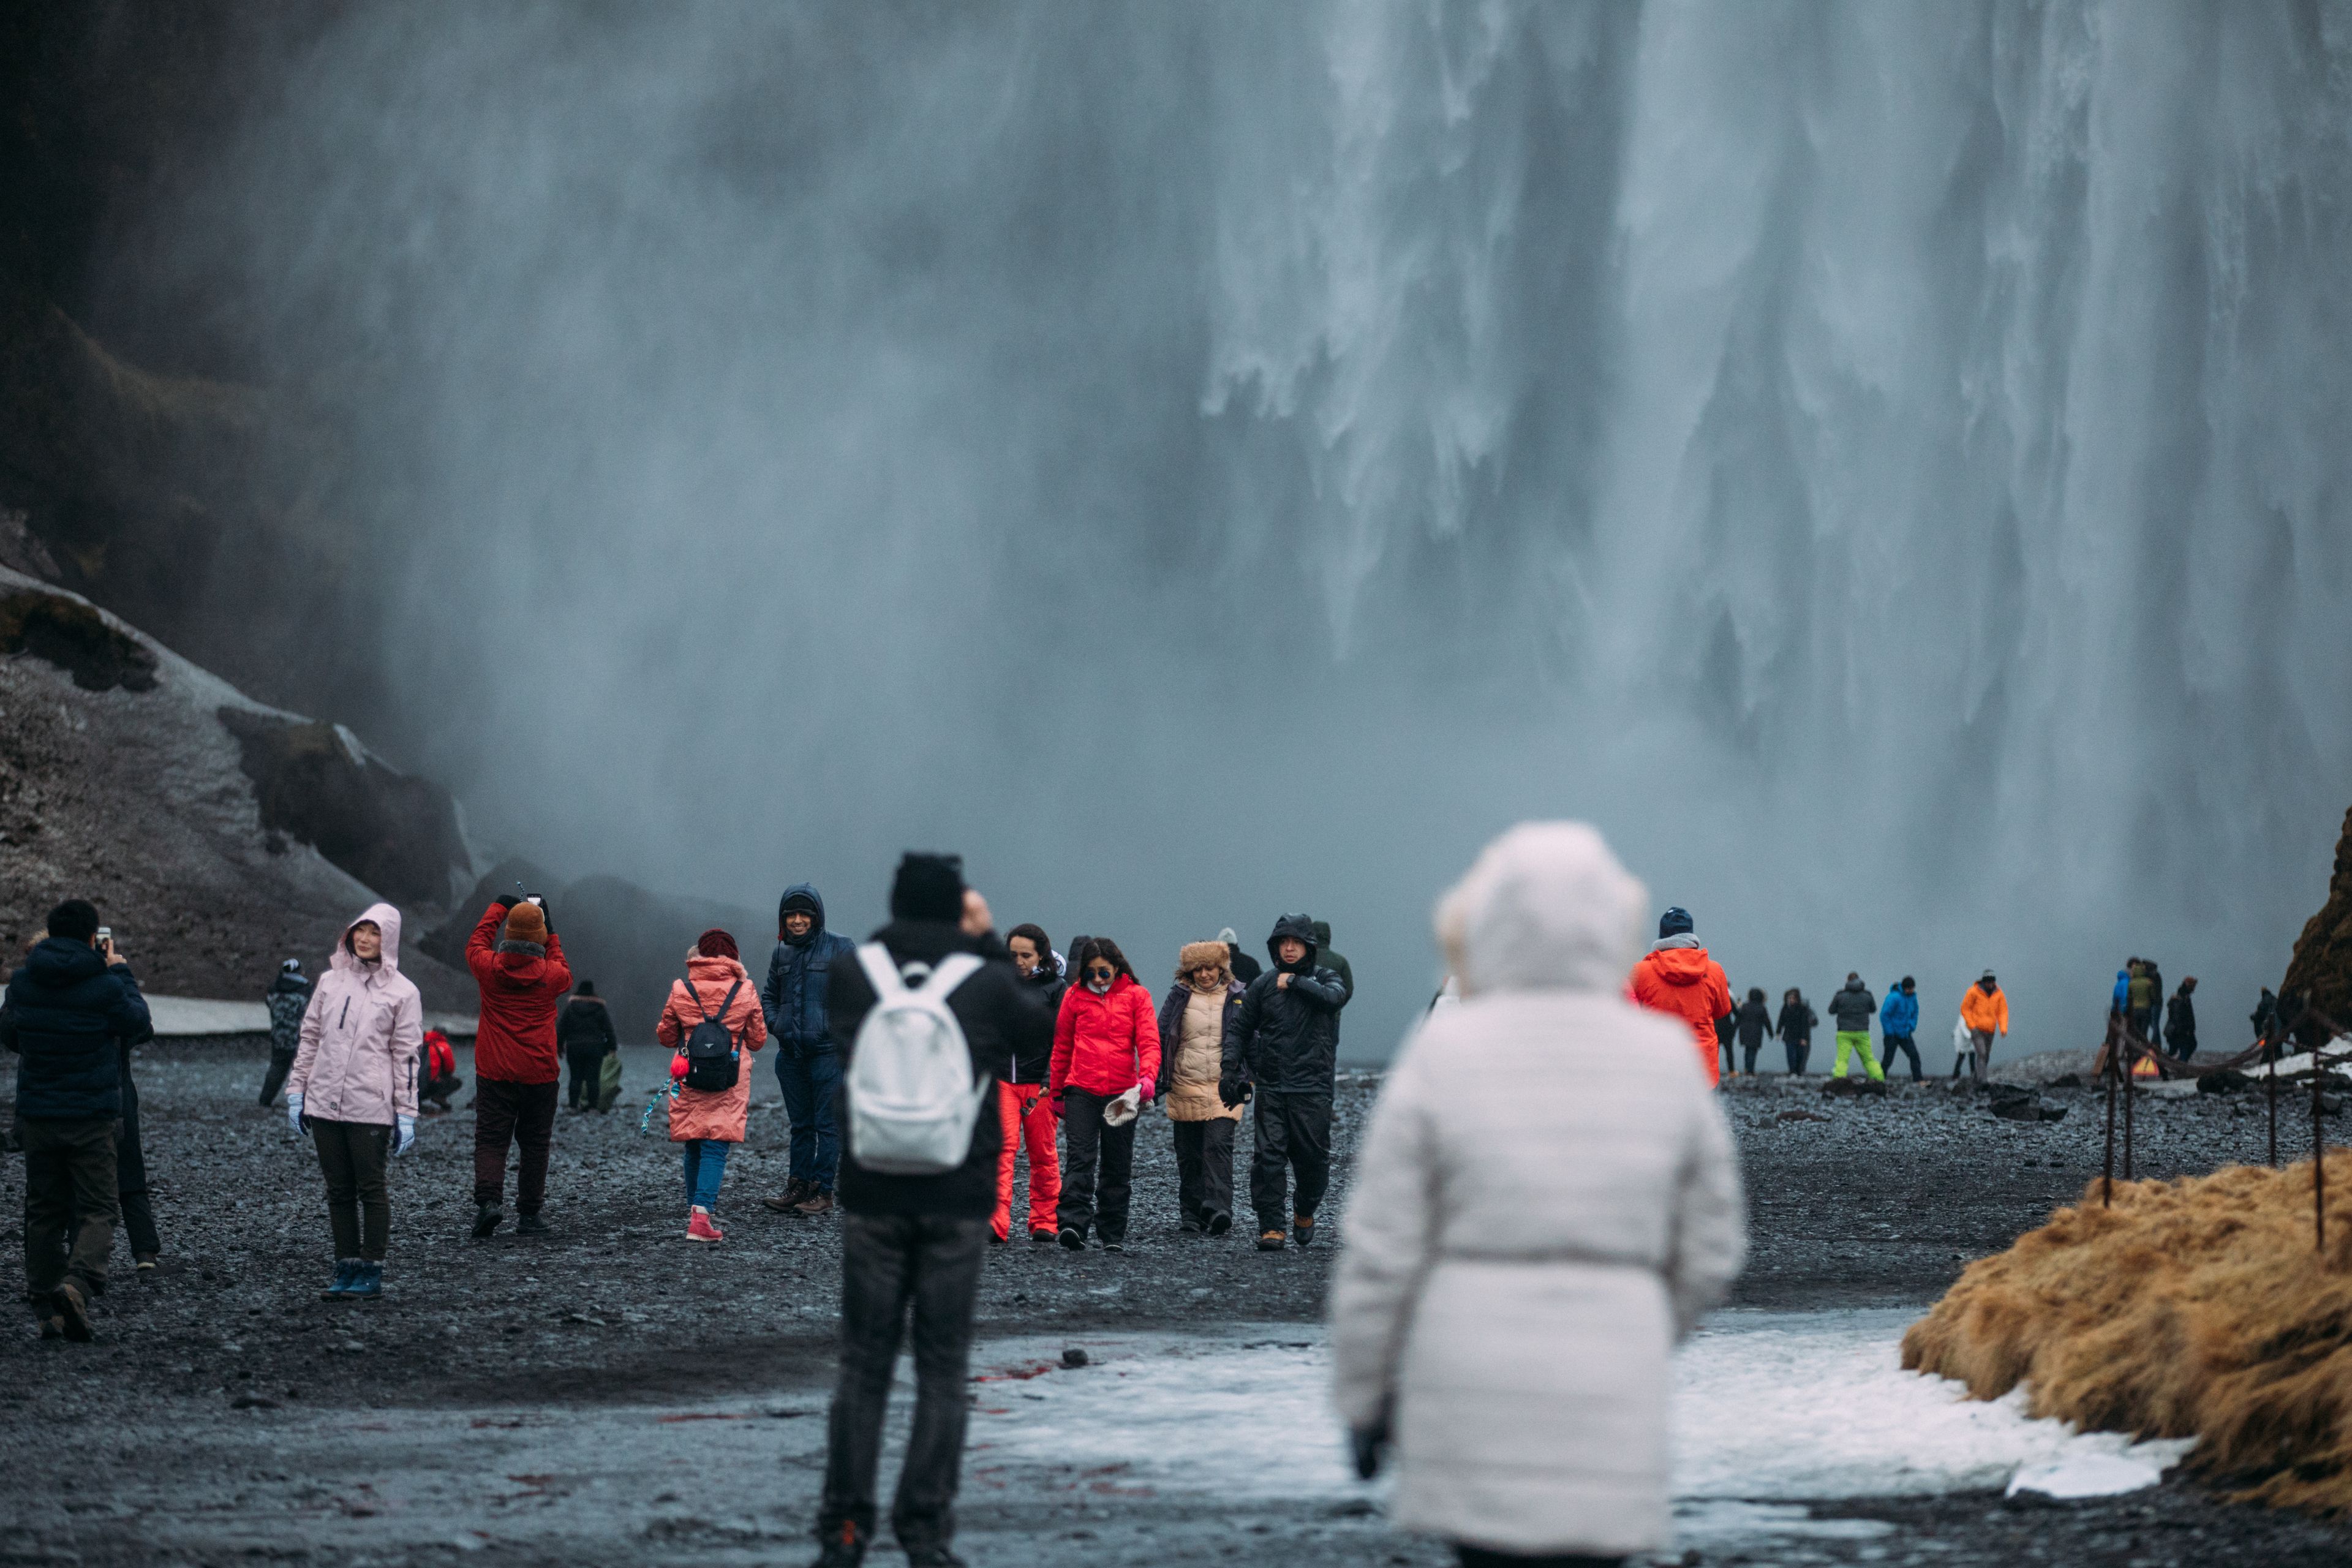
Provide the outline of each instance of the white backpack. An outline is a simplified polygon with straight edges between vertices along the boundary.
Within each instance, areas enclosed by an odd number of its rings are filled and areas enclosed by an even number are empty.
[[[977,1117],[992,1087],[990,1079],[975,1075],[966,1037],[946,998],[982,963],[971,953],[952,953],[920,979],[920,989],[910,989],[885,947],[870,942],[857,948],[857,957],[877,999],[856,1030],[847,1080],[851,1146],[856,1164],[877,1173],[908,1175],[938,1174],[960,1168],[969,1153]]]

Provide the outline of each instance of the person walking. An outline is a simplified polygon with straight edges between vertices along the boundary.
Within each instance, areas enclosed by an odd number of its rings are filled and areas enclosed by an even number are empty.
[[[311,1137],[326,1184],[328,1216],[336,1258],[335,1275],[320,1294],[324,1300],[373,1300],[381,1296],[389,1240],[388,1157],[405,1154],[415,1144],[417,1112],[417,1061],[423,1040],[422,1001],[416,984],[399,972],[400,913],[391,905],[378,902],[344,930],[303,1017],[299,1053],[287,1082],[287,1116],[295,1133]]]
[[[567,1104],[573,1112],[608,1110],[612,1102],[603,1092],[605,1058],[618,1051],[618,1040],[606,1000],[596,994],[593,981],[580,980],[557,1019],[557,1039],[570,1073]]]
[[[1877,1011],[1877,1001],[1854,972],[1850,972],[1843,985],[1827,1004],[1836,1027],[1832,1079],[1846,1078],[1850,1054],[1858,1054],[1870,1081],[1884,1082],[1884,1072],[1873,1053],[1870,1028]]]
[[[1998,984],[1994,972],[1989,967],[1964,994],[1961,1005],[1961,1018],[1972,1036],[1971,1065],[1974,1077],[1980,1080],[1986,1078],[1994,1040],[2008,1034],[2010,1018],[2007,998]]]
[[[1658,923],[1658,939],[1633,967],[1629,989],[1632,999],[1643,1005],[1683,1019],[1696,1040],[1710,1087],[1720,1081],[1717,1065],[1718,1020],[1733,1011],[1730,990],[1723,971],[1696,936],[1693,917],[1681,907],[1666,910]]]
[[[1123,1252],[1129,1217],[1133,1148],[1139,1112],[1155,1095],[1160,1059],[1160,1038],[1150,993],[1138,982],[1118,944],[1108,937],[1087,937],[1073,955],[1078,983],[1066,990],[1058,1012],[1049,1068],[1048,1090],[1065,1123],[1066,1143],[1057,1214],[1057,1237],[1064,1248],[1083,1250],[1091,1227],[1105,1251]]]
[[[858,1160],[855,1079],[858,1031],[877,999],[861,957],[831,971],[828,1005],[833,1038],[844,1056],[845,1115],[840,1183],[843,1284],[838,1382],[828,1415],[826,1464],[815,1531],[822,1547],[816,1568],[858,1568],[876,1531],[877,1471],[889,1388],[901,1341],[911,1333],[917,1403],[890,1521],[911,1568],[953,1568],[953,1510],[970,1405],[967,1382],[974,1302],[986,1248],[1002,1123],[995,1116],[976,1116],[968,1154],[958,1168],[931,1175],[867,1170]],[[871,938],[908,984],[918,984],[950,954],[968,953],[982,961],[944,1000],[964,1036],[976,1081],[996,1076],[1010,1058],[1052,1040],[1055,1024],[1039,993],[1014,970],[982,897],[964,885],[960,858],[908,853],[898,868],[890,896],[891,921]]]
[[[1157,1097],[1171,1124],[1178,1169],[1180,1231],[1188,1234],[1226,1235],[1232,1221],[1234,1139],[1241,1108],[1224,1104],[1219,1095],[1224,1036],[1238,1017],[1246,988],[1234,976],[1222,942],[1186,942],[1181,950],[1175,980],[1160,1004],[1157,1022],[1160,1047]]]
[[[2168,1000],[2163,1032],[2165,1040],[2177,1060],[2187,1064],[2194,1058],[2198,1050],[2197,1029],[2193,1001],[2197,982],[2193,975],[2184,978],[2174,995]]]
[[[1805,1072],[1809,1059],[1811,1033],[1820,1021],[1817,1013],[1802,996],[1800,988],[1790,988],[1785,992],[1775,1031],[1783,1044],[1789,1075],[1799,1076]]]
[[[311,995],[312,983],[303,973],[299,958],[285,959],[264,996],[269,1022],[271,1052],[258,1101],[262,1109],[273,1108],[299,1050],[300,1024]]]
[[[1763,1042],[1772,1033],[1773,1018],[1764,991],[1759,987],[1751,987],[1735,1015],[1735,1032],[1744,1057],[1744,1072],[1752,1077],[1757,1071],[1757,1059]]]
[[[2151,973],[2151,966],[2143,960],[2133,958],[2126,966],[2127,1020],[2133,1035],[2143,1041],[2152,1038],[2155,1015],[2161,997]]]
[[[123,1045],[152,1037],[149,1009],[127,961],[100,930],[99,911],[88,900],[68,900],[49,911],[45,933],[10,977],[0,1012],[0,1047],[17,1055],[15,1110],[25,1167],[24,1236],[26,1290],[43,1337],[90,1342],[89,1301],[104,1291],[118,1212],[115,1134],[121,1105],[120,1076]]]
[[[457,1074],[455,1050],[446,1034],[436,1026],[425,1031],[418,1063],[417,1094],[420,1111],[425,1115],[445,1115],[450,1112],[449,1098],[463,1087],[463,1079]]]
[[[1289,1240],[1303,1248],[1314,1243],[1316,1211],[1328,1186],[1332,1103],[1336,1087],[1337,1016],[1347,996],[1336,972],[1318,963],[1310,916],[1285,914],[1276,921],[1266,945],[1274,967],[1248,984],[1232,1026],[1223,1036],[1219,1094],[1222,1104],[1234,1108],[1255,1095],[1251,1189],[1261,1251],[1280,1251],[1286,1244],[1284,1216],[1289,1215]],[[1295,1174],[1296,1192],[1286,1192]]]
[[[1368,1479],[1393,1454],[1392,1523],[1449,1541],[1464,1563],[1602,1563],[1664,1549],[1670,1540],[1670,1352],[1728,1292],[1745,1255],[1742,1199],[1731,1134],[1679,1020],[1630,1004],[1621,994],[1648,897],[1587,824],[1533,822],[1495,840],[1439,905],[1436,930],[1465,1000],[1426,1020],[1391,1066],[1366,1133],[1330,1306],[1337,1401],[1360,1474]]]
[[[997,1243],[1010,1240],[1016,1157],[1025,1147],[1029,1175],[1026,1225],[1033,1244],[1056,1240],[1061,1183],[1057,1149],[1058,1121],[1056,1109],[1047,1090],[1052,1052],[1050,1037],[1024,1051],[1017,1047],[1008,1057],[996,1089],[998,1113],[1003,1128],[992,1236]],[[1014,927],[1005,942],[1020,977],[1055,1017],[1067,985],[1061,961],[1043,929],[1032,922]]]
[[[1891,990],[1879,1015],[1885,1052],[1885,1066],[1894,1068],[1898,1050],[1907,1055],[1916,1083],[1924,1080],[1924,1068],[1916,1043],[1918,1008],[1915,977],[1906,975]]]
[[[1737,1006],[1717,1020],[1716,1033],[1720,1062],[1720,1077],[1726,1078],[1738,1076],[1738,1064],[1736,1052],[1737,1036]]]
[[[560,1059],[555,1026],[556,1001],[572,986],[572,975],[541,900],[504,894],[486,910],[468,939],[466,957],[479,988],[480,1014],[476,1046],[477,1081],[473,1200],[478,1207],[472,1237],[486,1239],[503,1223],[504,1174],[509,1147],[520,1149],[517,1191],[518,1235],[541,1236],[550,1231],[541,1215],[559,1092]]]
[[[1344,995],[1339,1015],[1335,1015],[1333,1021],[1335,1049],[1347,1003],[1352,1001],[1353,984],[1352,968],[1348,960],[1330,947],[1330,928],[1328,921],[1318,920],[1313,922],[1318,964],[1330,969],[1339,975]]]
[[[840,1143],[835,1116],[842,1062],[831,1038],[827,1009],[830,975],[835,964],[854,963],[854,942],[827,930],[824,900],[812,883],[788,887],[779,901],[779,935],[759,997],[768,1036],[776,1045],[776,1071],[790,1126],[787,1185],[780,1195],[761,1200],[768,1209],[810,1218],[833,1210]]]
[[[715,1021],[723,1027],[734,1049],[722,1083],[698,1088],[688,1068],[674,1064],[672,1075],[684,1080],[668,1108],[670,1140],[680,1146],[688,1213],[686,1235],[689,1241],[713,1243],[725,1239],[712,1215],[730,1145],[742,1143],[747,1125],[751,1069],[744,1053],[756,1054],[770,1037],[762,1002],[740,960],[740,950],[730,933],[716,927],[700,934],[685,978],[673,981],[656,1029],[658,1044],[678,1052],[702,1024]]]

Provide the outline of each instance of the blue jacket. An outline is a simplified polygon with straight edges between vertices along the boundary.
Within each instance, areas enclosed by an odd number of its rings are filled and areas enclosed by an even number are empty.
[[[1918,1016],[1918,1003],[1916,992],[1906,995],[1898,986],[1890,989],[1880,1011],[1882,1033],[1886,1036],[1913,1037],[1916,1033]]]
[[[35,947],[26,963],[11,975],[5,1006],[0,1005],[0,1045],[19,1054],[16,1109],[19,1117],[38,1120],[116,1118],[121,1114],[120,1058],[122,1048],[153,1037],[149,1010],[127,965],[110,968],[101,953],[83,942],[48,937]]]
[[[796,906],[808,909],[815,921],[807,938],[781,940],[774,950],[760,994],[769,1034],[785,1053],[798,1053],[834,1049],[828,1030],[828,989],[831,968],[835,962],[855,963],[855,942],[827,931],[823,900],[812,884],[798,884],[787,889],[780,904],[779,929],[785,912]]]

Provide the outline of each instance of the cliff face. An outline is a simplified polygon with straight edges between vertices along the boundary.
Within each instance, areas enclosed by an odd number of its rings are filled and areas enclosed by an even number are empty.
[[[2294,955],[2278,994],[2284,1001],[2301,997],[2340,1027],[2352,1028],[2352,810],[2347,812],[2336,853],[2328,896],[2322,909],[2307,921],[2295,944]],[[2327,1031],[2320,1026],[2297,1026],[2296,1037],[2306,1044],[2322,1044]]]

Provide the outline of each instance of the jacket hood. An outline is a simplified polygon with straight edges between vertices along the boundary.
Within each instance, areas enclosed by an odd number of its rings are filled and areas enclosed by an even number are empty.
[[[1650,952],[1660,952],[1675,950],[1693,950],[1705,951],[1702,943],[1694,932],[1685,931],[1660,938],[1651,944]]]
[[[346,942],[352,930],[359,923],[373,921],[382,932],[383,953],[379,972],[387,974],[397,974],[399,970],[399,945],[403,920],[398,910],[388,903],[380,902],[371,906],[347,926],[337,941],[330,960],[330,968],[363,972],[366,968],[347,950]]]
[[[748,973],[739,959],[698,954],[688,959],[688,971],[693,981],[705,984],[714,981],[730,983],[736,980],[748,980]],[[578,1000],[590,1000],[601,1002],[602,998],[579,998]]]
[[[101,953],[85,942],[51,936],[36,944],[25,965],[29,978],[45,986],[58,989],[73,986],[103,973],[108,966]]]
[[[778,920],[779,940],[800,946],[814,942],[826,931],[825,910],[821,895],[812,884],[801,883],[789,887],[780,900]],[[784,917],[796,908],[811,913],[814,919],[812,930],[807,938],[794,939],[782,935]]]
[[[1709,952],[1703,947],[1678,947],[1652,950],[1652,971],[1666,983],[1677,986],[1687,986],[1701,984],[1708,977],[1712,966]]]
[[[1297,965],[1291,966],[1294,973],[1307,973],[1313,969],[1321,947],[1316,932],[1315,923],[1307,914],[1285,914],[1277,920],[1266,942],[1268,956],[1277,970],[1284,968],[1276,952],[1279,942],[1286,938],[1295,938],[1306,944],[1307,951]]]
[[[1318,920],[1312,922],[1314,943],[1319,952],[1328,951],[1331,944],[1331,934],[1329,921]]]
[[[1596,828],[1579,821],[1523,822],[1487,845],[1463,879],[1441,898],[1435,912],[1436,935],[1465,997],[1512,990],[1619,991],[1641,950],[1649,901],[1647,889],[1622,866]],[[1697,975],[1706,973],[1705,950],[1675,950],[1661,962],[1692,963]]]

